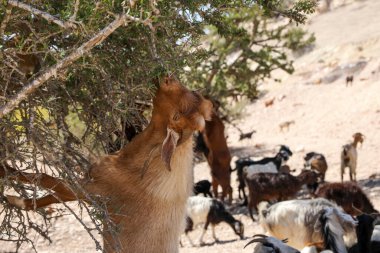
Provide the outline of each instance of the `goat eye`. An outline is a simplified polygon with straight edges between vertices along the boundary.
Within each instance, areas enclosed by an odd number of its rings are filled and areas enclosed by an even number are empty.
[[[175,113],[173,117],[174,122],[175,121],[178,121],[180,118],[180,114],[179,113]]]

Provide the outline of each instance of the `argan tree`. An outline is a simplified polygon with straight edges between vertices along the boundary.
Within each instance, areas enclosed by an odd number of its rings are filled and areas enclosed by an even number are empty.
[[[0,211],[0,240],[15,241],[16,249],[24,242],[32,243],[26,232],[31,229],[48,238],[49,230],[46,224],[33,221],[27,213],[10,205],[4,196],[10,193],[27,198],[40,196],[46,193],[39,186],[38,180],[22,185],[21,178],[25,172],[41,172],[62,179],[75,191],[82,191],[78,182],[89,166],[99,155],[114,151],[126,144],[136,131],[141,131],[149,117],[152,95],[155,87],[152,80],[164,73],[175,74],[189,86],[197,88],[205,88],[204,92],[222,101],[230,97],[244,96],[252,99],[257,96],[256,86],[278,68],[290,73],[294,70],[286,53],[312,43],[312,37],[294,36],[293,25],[305,23],[306,15],[314,11],[316,4],[314,0],[285,1],[273,0],[227,1],[215,0],[207,1],[109,0],[90,1],[76,0],[59,1],[45,0],[30,1],[2,0],[0,6]],[[96,230],[101,231],[103,221],[107,222],[107,212],[95,199],[91,206],[81,203],[81,207],[89,213]],[[46,219],[47,211],[38,209],[37,213]],[[94,231],[82,223],[91,235]],[[98,250],[102,245],[94,239]]]

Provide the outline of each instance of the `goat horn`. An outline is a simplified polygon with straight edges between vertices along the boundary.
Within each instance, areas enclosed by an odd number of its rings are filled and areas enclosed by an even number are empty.
[[[380,225],[380,214],[378,213],[372,213],[369,215],[375,219],[375,225]]]
[[[253,243],[258,243],[256,242],[263,243],[267,243],[266,239],[262,238],[257,238],[255,239],[254,239],[247,243],[244,247],[245,248],[249,245]]]
[[[364,214],[364,212],[354,206],[353,202],[352,204],[352,208],[356,211],[359,212],[360,216],[362,214]]]
[[[253,237],[253,238],[258,237],[262,238],[266,238],[269,236],[262,234],[255,234]]]
[[[200,93],[206,90],[206,88],[199,88],[193,91],[198,92]]]

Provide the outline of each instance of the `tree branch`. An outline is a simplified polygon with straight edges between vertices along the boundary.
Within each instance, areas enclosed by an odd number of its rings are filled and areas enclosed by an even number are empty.
[[[126,14],[122,14],[116,19],[87,42],[83,44],[78,48],[73,51],[70,55],[60,61],[43,72],[36,78],[25,85],[23,89],[17,94],[11,98],[9,102],[0,108],[0,120],[4,116],[12,111],[20,102],[24,100],[32,93],[38,88],[42,85],[53,76],[57,76],[57,72],[68,66],[68,65],[84,55],[90,51],[94,47],[98,45],[102,42],[112,33],[119,27],[124,24],[127,18],[131,20],[136,20],[136,18],[130,17]]]
[[[76,19],[79,8],[80,0],[76,0],[74,7],[74,11],[72,16],[68,19],[73,22],[76,20]]]
[[[10,19],[12,10],[12,6],[11,5],[7,5],[6,11],[2,22],[0,28],[0,40],[4,39],[3,38],[4,33],[6,28],[6,26]]]
[[[65,29],[71,28],[75,28],[76,26],[73,22],[67,21],[69,22],[65,22],[59,19],[58,19],[50,14],[37,9],[31,6],[16,0],[8,0],[8,4],[30,12],[35,15],[40,16],[47,20],[47,21],[52,22],[60,26]]]

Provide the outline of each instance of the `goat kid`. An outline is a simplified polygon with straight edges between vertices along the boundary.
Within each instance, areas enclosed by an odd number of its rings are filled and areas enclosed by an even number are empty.
[[[191,239],[188,235],[188,232],[192,231],[194,226],[196,226],[199,224],[204,223],[204,225],[202,233],[198,240],[198,245],[203,245],[203,238],[206,232],[209,225],[211,225],[212,229],[212,234],[215,241],[218,242],[215,232],[215,226],[221,222],[225,222],[230,225],[234,232],[242,239],[244,238],[244,225],[240,221],[235,219],[225,208],[222,202],[215,199],[208,198],[200,196],[193,196],[188,199],[187,206],[187,223],[185,233],[190,242],[194,247],[194,245]]]
[[[83,179],[80,183],[87,193],[74,192],[64,181],[42,173],[23,173],[8,166],[0,166],[0,178],[8,175],[9,179],[29,184],[37,183],[41,187],[55,192],[39,199],[25,199],[13,196],[7,196],[9,203],[26,210],[31,210],[49,205],[49,204],[82,199],[91,204],[87,196],[99,196],[107,200],[105,204],[112,223],[118,228],[109,227],[108,222],[104,222],[104,228],[103,235],[105,252],[142,253],[152,253],[157,252],[178,253],[178,240],[184,226],[187,197],[191,194],[192,182],[193,152],[193,132],[204,128],[206,120],[211,119],[212,104],[198,93],[190,91],[172,77],[167,77],[162,79],[153,102],[152,118],[146,129],[138,135],[120,151],[112,155],[105,156],[91,166],[88,178]],[[150,243],[142,243],[148,238]]]

